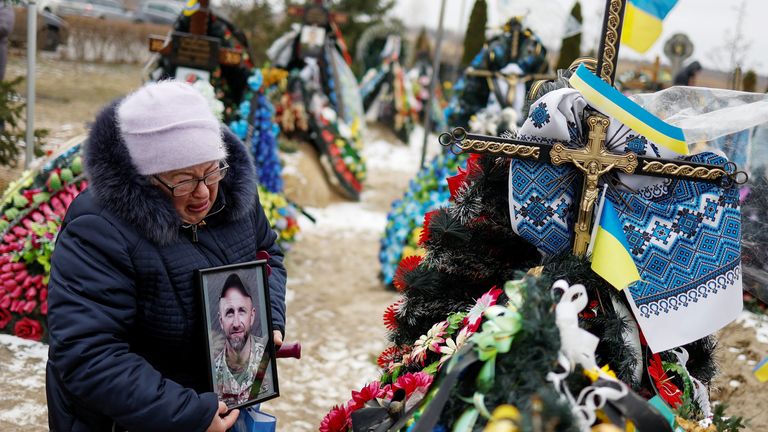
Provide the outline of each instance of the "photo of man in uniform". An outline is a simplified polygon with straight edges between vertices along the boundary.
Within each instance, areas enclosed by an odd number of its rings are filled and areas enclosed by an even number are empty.
[[[252,297],[237,274],[233,273],[226,278],[219,301],[218,316],[225,341],[223,348],[216,357],[214,363],[214,380],[217,392],[223,402],[230,406],[238,405],[256,397],[259,393],[262,387],[267,386],[266,380],[261,382],[265,374],[261,365],[264,355],[267,338],[252,334],[253,324],[259,321],[257,309],[254,305]],[[258,387],[252,390],[255,380]]]

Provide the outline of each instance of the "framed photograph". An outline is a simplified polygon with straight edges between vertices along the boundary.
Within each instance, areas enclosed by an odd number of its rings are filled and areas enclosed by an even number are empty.
[[[198,272],[207,337],[206,341],[208,354],[210,387],[230,409],[244,407],[274,398],[279,395],[273,336],[266,259],[250,262],[200,270]]]

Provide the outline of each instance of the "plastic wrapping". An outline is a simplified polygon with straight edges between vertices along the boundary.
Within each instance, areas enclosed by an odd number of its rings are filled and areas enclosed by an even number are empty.
[[[750,152],[755,131],[759,126],[768,124],[768,94],[761,94],[719,89],[692,87],[673,87],[651,94],[640,94],[630,97],[647,110],[669,123],[682,129],[692,153],[698,153],[702,151],[713,151],[723,153],[743,170],[751,170],[750,161]],[[768,161],[768,154],[766,157],[756,158],[762,166]]]

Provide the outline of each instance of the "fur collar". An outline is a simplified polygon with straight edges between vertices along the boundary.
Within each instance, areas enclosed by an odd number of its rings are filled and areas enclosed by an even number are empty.
[[[120,135],[116,111],[119,100],[106,106],[97,117],[85,144],[84,155],[84,165],[90,181],[89,187],[98,203],[135,229],[146,238],[159,245],[167,245],[178,239],[182,221],[167,196],[143,176],[139,175],[131,160],[127,149]],[[222,126],[228,155],[227,162],[230,167],[227,175],[220,185],[219,194],[225,199],[226,205],[220,215],[226,221],[238,220],[254,208],[256,196],[256,173],[251,157],[242,142],[227,128]]]

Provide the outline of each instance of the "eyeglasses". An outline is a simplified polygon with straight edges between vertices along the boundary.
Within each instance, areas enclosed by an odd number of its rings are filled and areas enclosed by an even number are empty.
[[[218,170],[209,173],[201,177],[184,181],[174,185],[167,183],[157,175],[151,176],[154,178],[160,183],[171,191],[174,197],[178,197],[187,195],[195,191],[198,187],[200,182],[202,182],[207,186],[213,185],[221,181],[225,177],[229,167],[226,163],[222,163]]]

